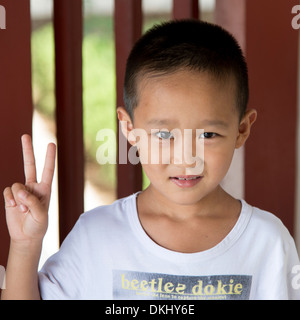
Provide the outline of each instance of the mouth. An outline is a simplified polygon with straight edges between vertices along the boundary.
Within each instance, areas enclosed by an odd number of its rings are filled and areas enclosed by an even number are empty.
[[[186,180],[194,180],[200,178],[201,178],[201,176],[193,175],[181,175],[177,176],[171,177],[171,179]]]
[[[203,177],[202,176],[194,175],[180,175],[178,176],[170,177],[170,180],[178,186],[182,188],[186,188],[195,186]]]

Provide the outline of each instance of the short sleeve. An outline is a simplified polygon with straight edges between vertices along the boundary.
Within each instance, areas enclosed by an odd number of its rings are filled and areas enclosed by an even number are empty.
[[[79,219],[72,230],[64,241],[59,251],[47,260],[39,273],[39,285],[41,297],[44,300],[64,300],[73,299],[75,300],[84,298],[85,286],[86,282],[84,278],[86,265],[86,262],[84,246],[84,231],[82,227],[81,219]]]

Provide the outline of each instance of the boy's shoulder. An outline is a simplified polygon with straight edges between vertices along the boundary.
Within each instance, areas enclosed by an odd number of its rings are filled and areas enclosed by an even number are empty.
[[[79,222],[87,224],[96,224],[111,220],[115,222],[118,220],[123,220],[124,218],[128,218],[128,213],[133,213],[134,210],[136,210],[135,202],[136,200],[136,194],[132,194],[132,195],[116,200],[112,203],[107,205],[102,205],[90,210],[83,213],[80,217]]]
[[[251,212],[251,217],[249,221],[249,227],[252,231],[256,237],[262,237],[267,238],[271,241],[279,240],[281,242],[287,242],[294,241],[288,230],[281,220],[275,214],[270,212],[251,205],[247,203],[247,202],[243,200],[243,207]],[[255,241],[255,237],[253,240]]]

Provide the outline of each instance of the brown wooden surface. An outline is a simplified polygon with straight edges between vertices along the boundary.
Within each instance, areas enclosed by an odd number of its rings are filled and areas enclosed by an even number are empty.
[[[297,93],[298,47],[298,32],[291,27],[291,8],[300,2],[295,0],[279,0],[275,1],[269,0],[252,0],[247,2],[246,18],[247,22],[246,33],[246,46],[249,69],[250,89],[250,101],[249,106],[258,109],[258,118],[253,129],[252,135],[247,144],[245,158],[245,182],[246,200],[252,204],[274,213],[282,220],[292,234],[294,232],[295,214],[296,159],[297,98]]]
[[[245,198],[250,204],[272,212],[282,220],[289,230],[293,234],[295,226],[295,197],[296,175],[296,139],[297,117],[297,96],[298,32],[291,27],[291,9],[298,2],[295,0],[291,1],[279,0],[275,2],[271,0],[253,0],[249,1],[243,0],[216,0],[216,22],[234,34],[244,50],[248,62],[250,94],[249,108],[255,108],[258,112],[258,118],[253,127],[250,138],[246,143],[245,152]]]
[[[198,19],[199,15],[199,7],[198,0],[173,0],[173,18],[176,19],[182,19],[191,18]]]
[[[84,209],[83,195],[84,193],[84,160],[83,137],[82,102],[82,25],[82,0],[54,0],[55,53],[56,57],[56,109],[57,131],[58,157],[59,211],[60,241],[61,243],[73,226]]]
[[[126,64],[127,58],[136,40],[141,36],[142,24],[142,4],[141,0],[115,0],[115,14],[114,12],[115,25],[116,74],[117,106],[124,106],[123,97],[123,88]],[[117,197],[122,198],[142,189],[142,172],[140,164],[136,165],[131,165],[128,160],[126,164],[117,164]],[[124,139],[125,138],[121,135],[122,142],[123,146],[127,144],[127,151],[130,147]],[[118,129],[118,135],[119,133],[119,127]]]
[[[25,133],[31,134],[32,130],[32,106],[31,83],[31,64],[30,41],[31,30],[30,15],[30,6],[28,0],[23,0],[17,3],[10,0],[2,0],[0,4],[6,8],[6,29],[0,30],[0,117],[1,121],[0,130],[0,143],[1,147],[0,168],[0,189],[2,194],[5,187],[10,186],[15,182],[20,182],[25,183],[24,179],[21,143],[21,135]],[[0,199],[0,265],[6,266],[9,243],[9,238],[6,224],[3,198],[1,194]]]

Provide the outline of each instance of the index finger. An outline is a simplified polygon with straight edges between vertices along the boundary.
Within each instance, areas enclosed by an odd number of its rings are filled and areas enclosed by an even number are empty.
[[[36,182],[36,169],[35,160],[32,142],[30,135],[26,134],[21,137],[22,143],[23,156],[24,168],[25,177],[26,181],[25,184]]]

